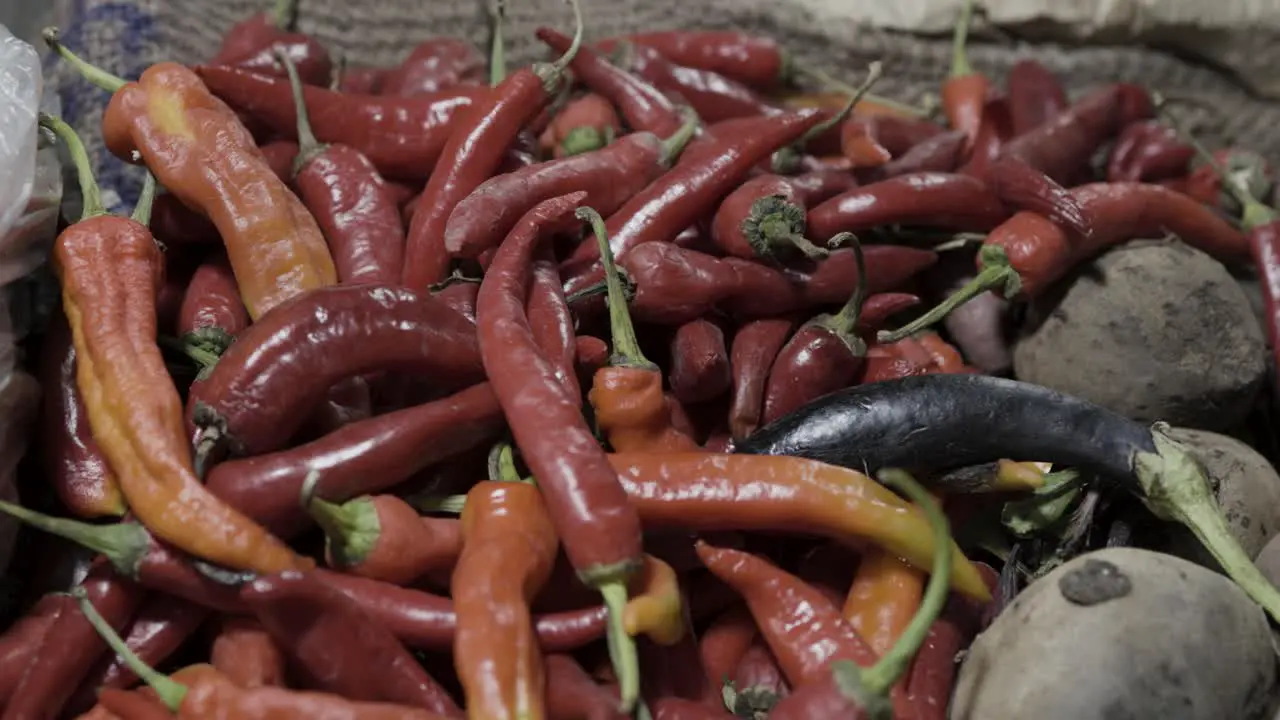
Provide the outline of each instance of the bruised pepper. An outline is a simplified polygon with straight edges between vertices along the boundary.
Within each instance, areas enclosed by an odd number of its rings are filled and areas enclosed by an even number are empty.
[[[279,303],[305,291],[337,283],[335,265],[317,223],[303,205],[270,168],[249,133],[226,105],[213,96],[192,70],[166,61],[149,67],[136,82],[126,82],[88,64],[55,42],[52,47],[88,81],[114,93],[103,115],[103,136],[107,149],[126,162],[145,163],[175,198],[212,220],[224,242],[244,303],[254,321]]]
[[[54,244],[53,265],[62,286],[63,305],[72,333],[78,363],[77,382],[93,431],[134,516],[158,537],[195,556],[229,567],[265,572],[309,568],[313,564],[205,490],[195,476],[185,435],[182,404],[156,344],[156,294],[162,270],[162,254],[145,225],[155,184],[150,180],[133,219],[105,215],[84,147],[72,129],[60,120],[42,115],[40,124],[54,131],[67,146],[80,174],[85,209],[81,220],[64,231]]]
[[[642,354],[626,304],[625,294],[614,262],[604,222],[600,215],[590,208],[582,208],[577,213],[579,217],[589,222],[598,243],[605,270],[609,312],[614,351],[607,366],[596,371],[588,399],[594,410],[597,424],[613,449],[620,452],[637,451],[694,451],[699,447],[694,440],[672,426],[667,403],[662,390],[663,380],[661,370]]]

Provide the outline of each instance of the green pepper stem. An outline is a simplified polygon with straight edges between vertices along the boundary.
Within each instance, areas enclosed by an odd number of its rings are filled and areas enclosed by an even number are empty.
[[[1247,231],[1280,219],[1280,214],[1257,199],[1231,175],[1213,155],[1168,108],[1168,104],[1164,97],[1158,93],[1153,93],[1153,100],[1161,116],[1195,152],[1197,156],[1218,174],[1228,192],[1242,206],[1242,223]]]
[[[794,62],[792,66],[796,74],[808,77],[817,83],[834,91],[847,95],[857,95],[857,88],[832,76],[824,71]],[[929,116],[930,110],[908,104],[886,97],[870,93],[865,93],[863,99],[907,116],[921,118]]]
[[[130,577],[136,577],[138,568],[146,554],[150,543],[149,533],[140,525],[129,521],[108,525],[100,525],[46,515],[12,503],[0,501],[0,511],[30,526],[70,541],[105,556],[112,565],[123,574]]]
[[[489,476],[492,480],[506,482],[523,482],[516,467],[514,449],[510,442],[503,441],[494,445],[489,454],[488,461],[488,470]]]
[[[55,52],[63,60],[69,64],[85,79],[95,86],[113,93],[125,85],[127,81],[89,63],[81,58],[63,45],[59,39],[59,28],[50,26],[43,29],[42,37],[47,46]]]
[[[605,273],[613,349],[613,354],[610,360],[610,365],[652,369],[657,368],[642,353],[627,306],[627,298],[620,278],[603,219],[598,212],[589,207],[579,207],[575,213],[578,218],[590,224],[596,239]]]
[[[624,615],[627,598],[627,589],[623,580],[598,584],[597,589],[601,593],[608,616],[608,629],[606,635],[608,650],[620,688],[620,710],[624,713],[631,712],[639,698],[640,680],[638,654],[634,639],[628,635],[625,628]]]
[[[314,134],[306,104],[305,89],[295,64],[283,49],[278,46],[274,50],[274,54],[285,69],[288,76],[295,110],[299,150],[293,164],[293,174],[295,175],[324,148]]]
[[[591,152],[605,147],[610,141],[610,132],[603,133],[594,127],[586,126],[580,126],[569,131],[560,143],[560,149],[565,157]]]
[[[947,519],[929,493],[904,471],[888,469],[878,473],[879,480],[889,487],[899,490],[924,511],[931,527],[935,551],[932,570],[918,610],[895,643],[877,663],[862,673],[862,683],[868,691],[877,695],[885,696],[904,674],[926,638],[930,628],[942,611],[948,595],[952,556]]]
[[[293,30],[296,23],[297,13],[297,0],[276,0],[270,18],[272,24],[277,28],[284,30]]]
[[[679,157],[685,148],[695,135],[700,124],[700,118],[689,108],[682,111],[684,115],[684,123],[669,137],[662,140],[662,162],[664,166],[670,167]]]
[[[157,183],[153,174],[149,171],[145,172],[143,187],[139,197],[130,219],[144,226],[149,226],[157,188]]]
[[[82,196],[82,213],[79,221],[106,214],[99,187],[93,174],[92,166],[85,146],[73,128],[60,118],[40,112],[38,119],[40,126],[50,130],[65,144],[72,161],[76,169]]]
[[[160,700],[169,710],[176,713],[181,706],[188,692],[187,687],[158,672],[140,659],[94,607],[82,586],[78,586],[72,590],[71,595],[78,603],[80,609],[85,618],[108,646],[134,674],[153,689]]]
[[[837,247],[847,244],[851,245],[857,264],[857,284],[853,292],[842,308],[829,320],[829,326],[834,332],[842,337],[852,336],[860,319],[867,294],[868,283],[863,249],[855,234],[846,232],[838,234],[829,241],[829,245]]]
[[[584,32],[584,24],[580,0],[567,0],[573,11],[575,24],[575,32],[571,44],[564,54],[552,64],[557,75],[562,74],[575,58],[579,51],[582,44]]]
[[[505,22],[505,0],[496,0],[493,12],[490,14],[491,32],[491,47],[489,73],[490,86],[495,87],[502,83],[507,77],[507,66],[505,56],[504,26]]]
[[[166,335],[159,335],[156,339],[160,346],[182,354],[197,364],[201,370],[210,368],[218,362],[220,355],[198,344],[189,342]]]
[[[973,70],[967,55],[967,39],[972,22],[974,6],[974,0],[964,0],[961,10],[953,31],[952,48],[952,60],[950,74],[950,78],[958,78],[973,74]]]
[[[804,148],[807,143],[829,131],[846,120],[860,101],[866,96],[870,89],[882,76],[882,63],[874,60],[868,67],[867,75],[862,84],[851,93],[848,101],[839,112],[808,130],[794,143],[792,147]]]
[[[1009,263],[1007,256],[999,246],[985,246],[983,259],[991,262],[984,262],[984,268],[970,281],[932,309],[895,331],[880,331],[877,335],[877,340],[883,344],[896,342],[923,330],[941,321],[954,310],[987,291],[1000,288],[1006,297],[1014,296],[1021,288],[1021,278]]]

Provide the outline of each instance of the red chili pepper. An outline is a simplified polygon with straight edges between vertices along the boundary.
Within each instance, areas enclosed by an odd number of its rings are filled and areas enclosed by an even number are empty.
[[[806,214],[810,207],[858,187],[858,183],[850,173],[827,171],[791,177],[776,175],[762,175],[748,180],[727,196],[717,210],[711,225],[711,236],[718,248],[726,254],[748,259],[762,258],[771,259],[790,250],[797,250],[812,260],[829,256],[829,249],[814,244],[804,236],[807,229]]]
[[[1232,148],[1215,151],[1210,157],[1231,177],[1246,188],[1250,197],[1263,198],[1271,196],[1275,181],[1274,173],[1265,159],[1250,151]],[[1234,215],[1241,215],[1243,210],[1232,194],[1224,191],[1223,175],[1214,166],[1200,159],[1193,163],[1194,168],[1186,180],[1184,192],[1205,204],[1221,208]]]
[[[484,88],[458,87],[436,94],[407,98],[348,95],[308,85],[303,91],[315,135],[319,141],[347,145],[361,151],[384,176],[401,180],[421,180],[431,172],[465,109],[481,100],[489,91]],[[233,68],[201,66],[195,70],[211,92],[236,109],[244,111],[268,125],[274,132],[290,138],[297,130],[297,115],[287,79],[268,77]]]
[[[723,330],[716,324],[704,319],[698,319],[680,326],[672,338],[670,348],[671,355],[668,378],[673,393],[682,403],[691,404],[716,398],[729,389],[732,383],[730,361]]]
[[[306,418],[306,410],[317,405],[331,386],[346,378],[388,368],[416,369],[430,374],[439,389],[463,386],[481,380],[482,372],[474,325],[432,297],[383,285],[331,286],[296,297],[274,309],[245,330],[188,398],[188,414],[197,427],[197,461],[201,461],[218,445],[225,442],[235,454],[258,454],[282,448]]]
[[[461,38],[443,36],[428,39],[414,47],[402,62],[383,76],[379,89],[380,95],[407,97],[425,95],[451,89],[460,85],[481,84],[485,79],[486,59],[473,44]]]
[[[221,244],[221,238],[215,226],[209,219],[185,206],[171,192],[158,193],[153,203],[150,227],[154,236],[168,247],[195,245],[214,245]]]
[[[6,705],[40,649],[44,636],[62,610],[65,599],[60,594],[45,594],[20,618],[7,628],[0,637],[0,707]]]
[[[917,145],[944,132],[944,128],[928,120],[876,114],[869,117],[854,117],[845,122],[841,131],[841,149],[844,156],[853,162],[855,168],[876,167],[904,154]]]
[[[916,338],[920,345],[930,354],[935,370],[942,373],[958,374],[975,372],[965,364],[963,356],[954,346],[944,340],[935,332],[920,333]]]
[[[422,289],[445,278],[449,273],[449,255],[446,250],[444,236],[450,215],[462,200],[492,176],[516,135],[556,93],[564,78],[564,72],[581,42],[582,28],[580,8],[574,5],[577,27],[574,43],[564,55],[553,63],[538,63],[513,73],[476,102],[466,113],[462,124],[450,136],[419,200],[408,233],[402,282],[409,288]]]
[[[1128,125],[1115,143],[1108,161],[1107,178],[1108,182],[1129,182],[1152,181],[1185,176],[1196,150],[1180,140],[1176,130],[1155,121],[1143,121]]]
[[[1008,92],[1008,106],[1013,136],[1019,136],[1034,130],[1066,110],[1069,104],[1065,90],[1056,75],[1037,61],[1030,59],[1022,59],[1011,68],[1007,82]]]
[[[801,112],[756,119],[751,126],[752,130],[720,141],[696,155],[687,153],[677,167],[656,180],[609,217],[606,227],[614,255],[625,266],[626,257],[632,248],[652,242],[668,243],[683,230],[698,221],[710,205],[729,193],[757,164],[779,148],[791,143],[817,122],[820,116],[814,112]],[[599,261],[599,250],[592,243],[582,243],[571,257],[569,268],[574,269],[566,284],[566,291],[571,294],[603,280],[603,270]]]
[[[621,42],[613,54],[619,66],[651,83],[659,90],[686,102],[704,122],[713,123],[733,118],[781,114],[783,110],[767,102],[748,87],[716,72],[683,66],[673,62],[651,47]]]
[[[732,397],[729,414],[729,422],[733,440],[737,440],[752,434],[760,424],[764,406],[765,389],[770,372],[782,348],[791,336],[796,324],[795,318],[784,317],[751,321],[742,325],[734,336],[731,348]]]
[[[311,680],[327,690],[354,700],[392,702],[425,709],[448,716],[462,716],[456,704],[388,630],[374,620],[359,604],[310,573],[287,572],[271,576],[261,576],[244,587],[241,598],[290,658]]]
[[[1005,144],[1016,135],[1013,131],[1010,104],[1007,99],[1000,97],[990,97],[983,111],[982,124],[979,129],[978,135],[968,159],[958,172],[980,178],[985,178],[991,164],[1000,154]]]
[[[231,343],[250,323],[249,315],[241,298],[232,268],[224,253],[217,253],[197,268],[188,285],[180,308],[177,329],[185,351],[205,367],[211,367]]]
[[[675,63],[688,67],[718,73],[739,82],[761,90],[769,90],[790,80],[794,69],[788,53],[774,39],[733,31],[700,31],[679,30],[637,33],[601,41],[596,44],[597,51],[608,53],[627,42],[655,50]]]
[[[587,192],[586,203],[603,214],[612,214],[667,171],[681,152],[696,128],[696,120],[691,119],[665,140],[647,132],[632,133],[599,151],[535,165],[489,179],[483,183],[457,205],[449,217],[444,233],[445,247],[452,256],[471,258],[498,246],[518,220],[535,205],[545,200],[572,192]]]
[[[291,166],[292,182],[304,204],[316,219],[331,251],[340,283],[397,283],[402,265],[405,237],[398,207],[374,166],[362,152],[348,145],[319,143],[312,129],[304,97],[304,87],[293,64],[285,59],[297,115],[298,152]]]
[[[569,66],[576,78],[596,93],[606,98],[618,109],[629,128],[636,132],[648,132],[661,137],[672,135],[685,123],[680,111],[668,97],[644,80],[613,65],[589,47],[581,47]],[[550,28],[540,27],[535,34],[543,42],[559,53],[564,54],[573,43],[570,38]],[[593,200],[590,205],[597,207]]]
[[[432,295],[437,299],[474,324],[475,320],[475,306],[480,284],[480,279],[465,277],[455,272],[449,279],[433,287]]]
[[[958,665],[955,660],[958,654],[966,648],[979,630],[982,615],[986,605],[968,599],[951,596],[941,614],[933,623],[911,666],[909,673],[904,679],[910,701],[914,709],[913,717],[919,720],[945,720],[949,703],[954,689],[954,680]],[[979,565],[989,586],[994,592],[998,583],[998,573],[984,565]]]
[[[966,0],[961,7],[961,14],[955,25],[952,50],[952,63],[948,79],[943,84],[941,90],[943,111],[953,129],[964,131],[968,138],[968,148],[973,149],[982,121],[982,114],[991,85],[986,76],[973,70],[967,56],[967,40],[973,13],[973,0]]]
[[[271,13],[259,12],[233,25],[224,36],[215,60],[221,62],[233,57],[240,56],[271,45],[280,37],[290,31],[296,22],[297,0],[276,0]]]
[[[355,67],[342,63],[334,74],[334,81],[330,83],[329,88],[345,94],[362,95],[374,95],[381,94],[381,87],[391,69],[378,67]]]
[[[545,696],[545,710],[547,720],[625,720],[628,716],[618,710],[618,699],[617,694],[596,683],[571,655],[551,654],[543,658],[546,679]]]
[[[1006,206],[1015,210],[1025,210],[1042,214],[1056,223],[1067,227],[1077,234],[1087,236],[1092,233],[1092,228],[1080,205],[1068,190],[1043,173],[1018,158],[1002,153],[987,165],[985,176],[987,183]]]
[[[539,257],[532,263],[530,288],[526,303],[526,309],[535,343],[555,368],[556,376],[570,397],[580,398],[582,394],[576,371],[577,350],[575,336],[575,319],[571,313],[565,298],[557,264],[548,246],[539,250]]]
[[[770,708],[780,699],[790,694],[790,687],[777,660],[767,646],[759,638],[749,647],[740,659],[729,678],[734,687],[735,704],[746,702],[751,706],[762,705],[766,708]]]
[[[287,184],[292,178],[294,165],[299,153],[299,144],[291,140],[275,140],[259,146],[268,166],[275,175]]]
[[[942,133],[916,145],[900,156],[871,171],[867,174],[875,180],[885,179],[913,173],[933,172],[946,173],[956,172],[964,158],[968,136],[962,131],[956,130]],[[984,112],[984,125],[980,128],[973,152],[977,152],[984,136],[985,124],[985,110]]]
[[[480,384],[438,400],[353,423],[308,444],[283,451],[225,462],[213,468],[205,482],[210,491],[282,536],[293,537],[311,524],[297,502],[309,471],[320,472],[316,493],[334,500],[344,500],[361,495],[380,492],[402,482],[426,467],[491,441],[504,425],[500,406],[489,384]]]
[[[281,47],[298,66],[308,84],[327,85],[333,71],[333,65],[328,53],[320,43],[307,35],[293,31],[296,20],[296,0],[283,0],[277,2],[272,14],[258,13],[232,27],[224,37],[220,49],[211,61],[212,65],[229,65],[273,75],[284,76],[284,69],[275,60],[272,48]]]
[[[1008,217],[1007,212],[995,193],[982,181],[965,175],[940,173],[918,173],[896,177],[852,190],[828,200],[809,211],[807,220],[810,232],[818,237],[830,237],[842,232],[856,233],[882,225],[899,224],[930,227],[961,232],[983,232],[993,229]]]
[[[284,654],[260,622],[253,618],[237,616],[224,616],[219,623],[219,628],[210,650],[210,663],[239,687],[248,688],[285,686],[286,659]]]
[[[616,111],[608,99],[598,94],[589,93],[568,101],[554,116],[548,127],[540,136],[540,144],[544,152],[558,158],[575,155],[600,149],[611,143],[614,139],[622,134],[621,124]]]
[[[76,354],[69,326],[63,313],[56,313],[51,319],[41,347],[40,381],[44,390],[41,414],[41,431],[38,446],[46,477],[62,505],[75,516],[85,518],[121,516],[127,509],[116,478],[94,438],[76,380],[77,369]]]
[[[699,637],[699,650],[703,667],[713,686],[713,692],[706,700],[721,702],[720,688],[728,681],[732,680],[737,669],[743,658],[752,647],[758,635],[756,623],[748,609],[740,605],[736,605],[718,616]]]

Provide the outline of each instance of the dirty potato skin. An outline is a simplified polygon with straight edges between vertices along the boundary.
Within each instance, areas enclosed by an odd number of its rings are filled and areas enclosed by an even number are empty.
[[[1245,417],[1265,376],[1265,347],[1262,331],[1241,288],[1220,263],[1178,241],[1137,241],[1113,250],[1086,267],[1056,293],[1050,293],[1032,308],[1031,319],[1013,353],[1016,377],[1087,399],[1139,421],[1163,420],[1175,425],[1220,431],[1236,427]]]
[[[1167,720],[1208,720],[1265,718],[1272,708],[1277,667],[1265,614],[1231,580],[1182,559],[1146,550],[1116,547],[1079,556],[1031,585],[976,639],[960,670],[950,720]]]

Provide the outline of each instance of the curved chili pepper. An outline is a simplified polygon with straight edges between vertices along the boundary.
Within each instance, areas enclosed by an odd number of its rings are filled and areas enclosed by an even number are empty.
[[[77,385],[76,351],[69,326],[64,316],[60,313],[51,319],[41,346],[40,383],[44,387],[39,450],[45,474],[62,505],[75,516],[85,518],[122,516],[127,508],[118,482],[92,433],[89,419]]]
[[[385,73],[379,87],[379,95],[408,97],[425,95],[451,89],[457,86],[483,83],[485,76],[486,60],[473,44],[461,38],[446,36],[430,38],[416,45],[399,65]]]
[[[651,133],[660,137],[666,137],[676,133],[685,122],[675,104],[665,95],[646,81],[612,64],[589,47],[581,47],[569,66],[576,78],[596,93],[608,99],[619,111],[632,131]],[[552,29],[540,26],[535,33],[537,38],[561,54],[566,53],[572,44],[572,39]],[[590,205],[598,207],[593,198]]]
[[[474,324],[475,316],[475,305],[480,283],[478,278],[466,277],[456,272],[443,282],[432,287],[432,295],[443,303]]]
[[[853,163],[855,168],[878,167],[904,154],[917,145],[944,132],[944,128],[928,120],[887,115],[876,114],[866,117],[854,117],[845,122],[841,130],[841,153]]]
[[[405,237],[398,207],[370,160],[356,148],[339,144],[320,144],[312,130],[303,94],[304,87],[294,66],[288,59],[284,59],[296,108],[299,148],[296,159],[292,163],[292,181],[303,203],[315,218],[330,248],[339,283],[393,283],[398,281],[402,263]]]
[[[965,175],[941,173],[917,173],[895,177],[852,190],[831,199],[810,210],[807,219],[810,232],[819,237],[830,237],[843,232],[855,233],[883,225],[896,224],[923,226],[962,232],[985,232],[997,226],[1009,216],[996,194],[982,181]]]
[[[15,688],[1,717],[8,719],[57,717],[70,699],[72,692],[87,675],[107,648],[74,600],[64,598],[57,616],[45,632],[38,651],[34,654],[21,680]],[[111,627],[120,629],[128,626],[142,601],[145,593],[143,589],[116,573],[108,563],[98,561],[77,587]]]
[[[542,658],[546,677],[545,697],[544,701],[547,720],[624,720],[627,716],[618,709],[618,696],[599,684],[569,655],[551,654]]]
[[[740,326],[734,337],[730,351],[732,388],[729,423],[733,440],[738,440],[754,432],[760,423],[763,411],[766,384],[778,354],[791,336],[796,324],[795,318],[784,317],[751,321]]]
[[[445,248],[454,256],[471,258],[499,245],[508,232],[523,215],[540,202],[572,192],[587,192],[586,202],[603,214],[611,214],[669,169],[696,128],[696,120],[690,119],[665,141],[645,131],[629,134],[599,151],[534,165],[486,180],[457,205],[450,215],[444,233]]]
[[[444,398],[353,423],[297,448],[220,463],[210,471],[206,484],[210,491],[286,538],[295,536],[311,524],[298,502],[307,475],[314,470],[321,475],[315,491],[326,498],[341,500],[382,491],[408,479],[423,468],[489,442],[504,426],[501,409],[489,384],[480,384]]]
[[[524,308],[531,257],[537,245],[558,230],[566,229],[585,193],[576,193],[544,202],[529,212],[500,246],[481,286],[477,307],[477,325],[485,368],[516,440],[547,501],[549,511],[570,560],[585,583],[603,592],[611,615],[610,640],[618,660],[624,710],[633,706],[639,690],[633,645],[629,649],[619,634],[626,579],[639,569],[642,554],[639,521],[581,415],[578,399],[569,397],[555,377],[555,369],[535,345]]]
[[[439,158],[449,136],[457,125],[465,109],[477,102],[489,91],[485,88],[459,86],[437,93],[407,98],[343,94],[314,86],[306,86],[304,94],[314,133],[319,141],[349,146],[363,153],[385,177],[409,181],[425,179]],[[233,68],[201,66],[195,72],[212,93],[232,107],[247,113],[281,135],[292,138],[297,126],[297,115],[287,79],[262,76]]]
[[[210,367],[234,340],[250,323],[249,314],[242,301],[233,271],[225,255],[218,253],[200,265],[190,279],[180,307],[177,330],[186,352],[194,357],[207,358],[200,364]]]
[[[450,215],[462,200],[492,176],[513,139],[519,132],[555,94],[564,79],[565,70],[581,43],[582,27],[580,8],[574,4],[577,27],[574,43],[566,53],[553,63],[538,63],[513,73],[476,102],[466,114],[466,125],[451,134],[442,151],[441,157],[417,203],[408,234],[402,283],[409,288],[422,289],[447,277],[450,258],[445,246],[444,234]]]
[[[219,61],[215,58],[209,64],[215,66],[225,66],[275,77],[285,77],[286,71],[279,59],[282,54],[295,64],[304,82],[314,86],[328,86],[333,76],[334,68],[332,58],[322,44],[309,36],[297,33],[284,33],[272,42],[243,55]]]
[[[875,61],[869,64],[867,75],[861,85],[855,88],[844,105],[835,111],[823,110],[824,119],[811,128],[794,143],[775,152],[765,169],[774,173],[788,175],[825,169],[851,170],[851,164],[840,155],[843,139],[843,126],[863,98],[882,76],[882,62]],[[835,156],[842,166],[829,168],[814,156]]]
[[[699,650],[706,675],[716,689],[715,697],[707,700],[720,700],[720,687],[733,678],[736,669],[758,636],[758,630],[754,619],[745,606],[737,605],[721,613],[699,637]]]
[[[253,618],[236,616],[224,616],[219,623],[219,628],[210,650],[210,664],[239,687],[252,688],[267,686],[285,687],[286,658],[279,647],[259,621]]]
[[[616,46],[613,56],[619,66],[654,85],[660,91],[678,97],[689,105],[705,123],[713,123],[734,118],[781,114],[783,110],[767,102],[748,87],[714,71],[683,66],[673,62],[651,47],[624,42]]]
[[[43,596],[21,617],[8,627],[0,637],[0,707],[6,705],[40,649],[44,635],[55,622],[64,605],[65,600],[60,594],[51,593]]]
[[[794,70],[789,53],[771,38],[734,31],[700,31],[678,30],[636,33],[600,41],[595,46],[599,52],[611,53],[622,43],[629,43],[653,49],[673,62],[688,67],[717,73],[754,88],[768,90],[790,80]]]
[[[716,141],[695,155],[687,152],[677,168],[663,175],[635,196],[609,218],[606,228],[614,255],[625,266],[626,257],[634,247],[655,242],[668,243],[683,230],[698,221],[711,202],[727,194],[760,162],[777,149],[792,142],[818,121],[818,113],[809,111],[755,119],[746,132]],[[594,244],[582,243],[572,255],[567,268],[571,271],[565,290],[570,294],[604,280],[598,248]]]
[[[330,566],[344,572],[398,584],[408,584],[430,571],[451,568],[457,560],[462,549],[462,529],[456,519],[420,517],[414,508],[400,498],[390,495],[363,496],[337,505],[314,496],[321,474],[312,470],[301,492],[303,506],[324,532],[326,560]]]
[[[877,180],[890,178],[913,173],[955,173],[961,165],[969,139],[966,133],[960,130],[953,130],[936,135],[915,145],[908,151],[873,170],[871,176]],[[984,133],[988,134],[984,110],[984,124],[980,128],[971,154],[979,153],[984,143]]]
[[[263,12],[256,13],[232,26],[223,37],[218,52],[214,57],[215,61],[222,62],[234,57],[241,56],[265,47],[269,47],[282,36],[290,32],[296,22],[298,0],[275,0],[271,13]]]
[[[636,637],[643,635],[659,646],[671,646],[680,642],[686,637],[686,630],[683,598],[676,571],[667,563],[646,553],[643,568],[637,575],[633,585],[633,596],[627,603],[623,616],[623,621],[627,634]]]
[[[671,357],[668,376],[672,392],[682,403],[691,404],[716,398],[729,389],[732,383],[730,361],[723,330],[716,324],[704,319],[699,319],[679,326],[671,340]]]
[[[277,0],[272,13],[257,13],[236,24],[227,32],[217,53],[210,64],[235,66],[269,74],[283,76],[285,70],[274,60],[273,49],[277,47],[283,48],[298,66],[308,84],[327,85],[333,71],[333,64],[328,53],[320,43],[309,36],[295,31],[297,8],[297,0]]]
[[[449,598],[364,578],[319,570],[316,574],[324,581],[354,600],[376,621],[387,628],[407,646],[427,650],[450,650],[458,624],[453,603]],[[534,616],[534,625],[540,646],[547,652],[565,652],[578,649],[600,639],[605,633],[608,613],[603,605],[578,610]]]
[[[474,325],[433,297],[385,285],[330,286],[293,299],[249,327],[221,357],[204,382],[193,390],[187,402],[197,428],[198,460],[207,455],[213,445],[226,442],[235,454],[258,454],[282,448],[331,386],[344,379],[381,369],[410,368],[428,373],[437,387],[444,389],[465,385],[483,378]]]
[[[182,433],[180,401],[156,343],[155,299],[161,266],[160,251],[145,226],[155,179],[150,179],[134,219],[104,215],[98,190],[88,168],[88,156],[74,131],[63,122],[43,115],[40,121],[67,143],[80,175],[85,210],[82,220],[61,233],[54,246],[54,267],[62,285],[63,307],[70,325],[77,358],[77,382],[91,426],[131,511],[151,532],[198,557],[231,567],[267,570],[310,566],[310,562],[204,490],[195,476]]]
[[[1195,152],[1193,148],[1180,140],[1176,130],[1153,120],[1129,124],[1117,140],[1108,161],[1107,180],[1111,182],[1132,182],[1161,180],[1185,175]]]
[[[989,99],[984,107],[982,123],[968,159],[958,171],[963,174],[971,175],[978,178],[985,178],[989,167],[999,156],[1005,144],[1014,137],[1009,102],[1004,98],[996,96]]]
[[[557,377],[570,397],[580,398],[582,394],[575,369],[576,358],[575,321],[566,301],[557,265],[549,247],[543,247],[537,252],[540,256],[532,263],[530,288],[526,303],[526,310],[535,342],[550,362],[555,366]]]
[[[554,116],[546,130],[540,135],[540,144],[544,152],[556,158],[560,158],[597,150],[606,146],[622,133],[620,122],[617,114],[609,100],[598,94],[588,93],[568,101]]]
[[[987,165],[985,173],[986,181],[1003,203],[1009,208],[1040,213],[1080,235],[1087,236],[1092,233],[1092,226],[1076,198],[1065,188],[1046,175],[1016,157],[1002,153]]]
[[[357,603],[311,574],[290,572],[256,579],[242,589],[241,598],[285,652],[312,679],[326,689],[354,700],[396,702],[446,715],[460,715],[456,705],[444,690],[431,679],[408,651],[388,631],[367,615]]]
[[[968,138],[967,149],[973,149],[982,121],[982,114],[991,85],[986,76],[973,70],[968,59],[966,46],[973,15],[973,0],[965,0],[961,7],[961,14],[955,25],[952,43],[952,54],[950,74],[941,87],[942,107],[952,129],[964,131]]]
[[[954,689],[954,681],[957,668],[956,658],[969,644],[979,630],[983,613],[992,603],[980,604],[967,599],[951,596],[948,600],[941,614],[933,623],[911,666],[905,681],[909,698],[914,710],[914,717],[924,720],[945,720],[949,701]],[[999,574],[985,565],[979,565],[994,594],[999,581]]]
[[[542,717],[544,675],[541,652],[535,636],[529,604],[551,576],[558,548],[558,538],[538,488],[525,482],[489,482],[478,483],[468,494],[461,520],[464,545],[453,572],[451,587],[457,610],[458,625],[454,643],[454,664],[465,692],[469,717],[494,718]]]
[[[797,250],[812,260],[829,256],[829,249],[814,244],[805,237],[807,226],[806,213],[810,207],[858,187],[857,181],[849,172],[825,171],[790,177],[775,175],[761,175],[746,181],[724,199],[715,214],[711,226],[711,236],[717,248],[727,254],[746,259],[764,258],[770,259],[789,250]]]
[[[1013,137],[1023,135],[1039,127],[1067,109],[1069,104],[1065,90],[1055,74],[1034,59],[1023,59],[1014,64],[1010,71],[1007,81],[1008,106]]]
[[[920,571],[889,554],[879,550],[873,550],[863,554],[843,607],[842,616],[877,656],[883,656],[899,638],[918,610],[923,595],[925,579]]]

